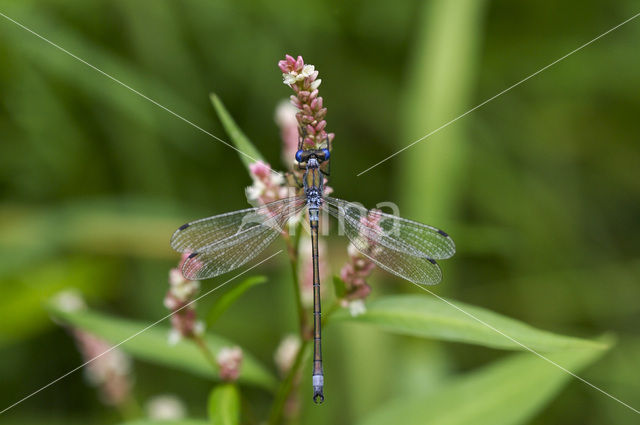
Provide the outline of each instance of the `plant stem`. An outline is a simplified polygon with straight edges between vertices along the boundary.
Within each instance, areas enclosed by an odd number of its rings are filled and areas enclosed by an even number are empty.
[[[143,414],[143,410],[140,406],[135,398],[130,394],[125,401],[117,406],[115,406],[125,421],[130,421],[141,418]]]
[[[295,378],[302,364],[308,346],[310,341],[308,340],[302,340],[301,344],[293,364],[292,365],[285,378],[281,383],[275,398],[269,419],[269,425],[277,425],[282,417],[284,406],[292,389]]]
[[[276,425],[278,424],[283,412],[284,406],[293,388],[295,378],[302,365],[307,348],[310,344],[310,339],[303,339],[300,347],[296,355],[294,362],[286,376],[281,383],[276,395],[271,412],[269,420],[269,425]],[[330,315],[338,309],[339,304],[334,302],[329,308],[322,320],[322,325],[325,326]]]
[[[286,238],[292,274],[292,280],[293,284],[299,323],[299,328],[301,339],[305,340],[306,324],[306,316],[302,300],[299,278],[299,260],[298,249],[302,228],[301,224],[297,224],[293,240]]]
[[[219,370],[219,367],[215,358],[215,357],[207,345],[202,336],[198,335],[193,335],[192,339],[197,345],[200,349],[207,360],[212,366],[216,372]]]

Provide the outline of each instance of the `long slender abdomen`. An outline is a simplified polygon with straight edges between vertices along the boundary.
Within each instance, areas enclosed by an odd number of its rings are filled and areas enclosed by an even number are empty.
[[[313,277],[314,313],[314,355],[312,380],[313,386],[313,398],[316,403],[321,403],[324,401],[323,388],[324,382],[322,361],[321,340],[321,308],[318,249],[318,226],[319,222],[318,217],[318,209],[309,208],[311,241],[312,245]]]

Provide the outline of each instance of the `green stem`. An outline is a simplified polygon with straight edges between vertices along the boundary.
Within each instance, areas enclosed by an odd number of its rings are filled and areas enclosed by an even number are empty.
[[[285,378],[281,383],[276,395],[271,412],[269,420],[269,425],[274,425],[278,424],[282,416],[284,406],[292,390],[296,375],[297,375],[302,365],[307,348],[310,344],[310,340],[307,339],[303,340],[295,358],[294,362]],[[322,326],[324,327],[331,314],[335,312],[339,307],[338,303],[334,302],[327,311],[322,320]]]
[[[132,394],[129,394],[124,401],[116,406],[117,411],[118,410],[124,421],[131,421],[135,419],[141,418],[143,414],[143,410],[140,406],[137,401]]]
[[[295,231],[295,235],[293,241],[287,237],[288,252],[290,261],[294,291],[298,316],[300,335],[302,339],[305,339],[306,325],[306,316],[302,300],[301,290],[299,280],[299,258],[298,251],[299,243],[302,231],[302,225],[298,224]]]
[[[215,357],[207,345],[203,338],[199,335],[193,335],[192,339],[200,349],[208,362],[212,365],[213,369],[217,372],[219,369],[219,367],[215,358]]]
[[[283,413],[284,406],[293,387],[295,378],[301,366],[308,346],[310,341],[308,340],[303,340],[301,344],[293,364],[290,369],[285,378],[281,383],[276,395],[269,419],[269,425],[275,425],[279,424]]]

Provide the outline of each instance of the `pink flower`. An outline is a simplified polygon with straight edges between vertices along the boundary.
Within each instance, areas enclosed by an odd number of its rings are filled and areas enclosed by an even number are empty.
[[[295,154],[298,148],[299,137],[298,130],[298,125],[296,117],[297,109],[289,102],[283,101],[276,107],[275,120],[280,129],[281,138],[283,143],[282,155],[283,163],[291,166],[295,164]]]
[[[184,278],[181,270],[182,266],[189,256],[190,252],[185,252],[182,256],[179,267],[171,269],[169,273],[169,281],[170,287],[163,301],[165,307],[172,312],[171,319],[172,330],[169,336],[169,343],[174,344],[184,337],[189,338],[204,331],[204,327],[202,323],[197,320],[194,301],[199,291],[200,285],[199,281],[194,281]]]
[[[250,171],[253,176],[260,180],[264,180],[270,176],[270,168],[269,164],[267,164],[261,161],[257,161],[249,166]]]
[[[371,289],[366,280],[375,268],[375,264],[366,256],[350,244],[348,248],[349,258],[348,262],[342,267],[340,274],[340,278],[346,283],[346,294],[342,303],[345,307],[355,300],[363,300],[369,295]],[[380,211],[376,210],[371,210],[368,215],[361,218],[360,222],[370,228],[381,230],[379,223],[381,218]],[[376,234],[373,232],[367,232],[367,238],[369,244],[367,251],[372,251],[376,245]]]
[[[254,183],[246,189],[246,195],[249,202],[264,204],[281,199],[289,195],[288,189],[285,185],[285,179],[281,174],[271,173],[270,165],[261,161],[257,161],[249,166],[250,173]]]
[[[189,306],[172,315],[170,319],[172,327],[175,330],[183,337],[190,337],[195,333],[196,327],[197,318],[195,310]]]
[[[132,382],[131,375],[131,359],[123,352],[105,341],[86,331],[76,328],[69,328],[70,332],[74,337],[77,347],[86,363],[84,370],[85,376],[89,384],[98,388],[101,401],[109,406],[120,406],[127,402],[131,395]],[[57,308],[66,312],[74,312],[86,309],[86,305],[80,294],[74,291],[63,291],[54,296],[52,301]]]
[[[157,421],[179,420],[184,418],[186,415],[186,409],[184,403],[176,396],[169,394],[162,394],[164,395],[159,395],[152,398],[146,403],[147,416],[151,419]]]
[[[294,335],[287,335],[280,343],[274,355],[274,359],[280,376],[284,378],[291,369],[294,364],[297,355],[301,347],[301,342],[299,337]],[[299,391],[292,391],[289,396],[285,404],[284,411],[284,416],[291,421],[299,416],[300,404],[299,395]],[[293,386],[297,388],[300,383],[300,371],[298,371],[293,378]]]
[[[304,138],[302,146],[303,149],[312,149],[329,148],[327,141],[332,142],[334,134],[325,132],[326,122],[324,118],[328,110],[323,105],[323,98],[319,96],[318,88],[322,82],[318,77],[318,73],[313,65],[305,65],[302,56],[295,58],[287,54],[284,60],[279,61],[278,65],[283,74],[283,82],[291,87],[296,94],[290,97],[292,103],[298,111],[296,115],[299,131]]]
[[[220,369],[220,376],[223,381],[234,381],[238,378],[243,358],[243,353],[240,347],[228,348],[230,347],[223,347],[218,353],[216,360]]]
[[[299,337],[292,335],[287,335],[280,343],[274,355],[274,360],[281,376],[284,377],[289,371],[293,365],[301,345]]]
[[[75,338],[79,350],[86,361],[93,360],[85,367],[85,375],[90,384],[99,389],[101,399],[105,404],[113,406],[122,405],[130,397],[132,384],[131,379],[131,359],[121,351],[112,347],[109,343],[87,332],[73,328],[72,333]]]

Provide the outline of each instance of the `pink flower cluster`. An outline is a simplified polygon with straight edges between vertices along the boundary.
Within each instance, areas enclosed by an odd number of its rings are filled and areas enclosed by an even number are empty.
[[[301,56],[294,58],[287,54],[284,60],[279,61],[278,65],[283,74],[283,82],[291,87],[295,93],[291,98],[291,102],[298,110],[296,116],[301,135],[304,135],[302,149],[311,149],[328,148],[327,141],[332,142],[334,134],[325,132],[326,123],[325,118],[327,110],[323,105],[323,99],[319,96],[318,88],[322,82],[318,77],[318,73],[313,65],[305,64]]]
[[[220,378],[225,381],[234,381],[238,379],[243,358],[243,353],[241,347],[224,347],[217,353],[216,361],[220,369]]]
[[[121,406],[127,403],[130,398],[133,384],[132,379],[132,363],[129,356],[106,341],[86,331],[76,328],[69,329],[76,342],[77,347],[86,363],[84,370],[85,376],[89,384],[98,388],[101,401],[106,405],[115,406]],[[53,297],[52,302],[60,311],[69,312],[83,311],[87,306],[80,294],[73,291],[64,291]]]
[[[284,100],[276,107],[275,120],[280,129],[280,133],[283,144],[282,153],[282,157],[283,163],[290,167],[296,165],[295,154],[298,148],[299,137],[298,128],[298,124],[296,116],[297,110],[290,102]]]
[[[346,293],[345,300],[349,301],[357,299],[363,299],[367,297],[371,291],[371,287],[367,284],[366,280],[372,272],[376,265],[363,255],[350,244],[348,248],[349,255],[349,259],[341,270],[340,275],[341,279],[346,283]]]
[[[260,206],[289,196],[289,190],[285,185],[285,180],[282,175],[271,172],[270,165],[261,161],[257,161],[249,165],[249,169],[253,184],[246,189],[246,195],[249,202],[257,202]]]
[[[203,332],[203,324],[197,320],[194,300],[199,290],[199,281],[192,281],[185,278],[181,271],[182,265],[189,255],[186,251],[182,256],[179,267],[171,269],[169,273],[169,281],[170,287],[164,299],[164,306],[172,312],[171,319],[172,330],[169,337],[170,343],[176,343],[182,338],[189,338],[195,335]]]
[[[131,359],[121,351],[112,347],[109,343],[87,332],[74,328],[72,332],[75,338],[79,350],[86,361],[90,361],[85,369],[85,376],[91,385],[98,387],[102,402],[111,406],[123,405],[130,396],[132,384],[131,379]]]
[[[365,282],[375,268],[375,264],[352,245],[351,243],[348,248],[349,258],[348,262],[344,265],[340,273],[340,277],[346,283],[346,294],[344,298],[345,302],[366,298],[371,291],[370,286]],[[378,210],[371,210],[367,216],[361,218],[361,222],[369,227],[380,228],[378,224],[381,218]],[[375,242],[370,234],[368,239],[370,242],[367,250],[371,251],[375,249]]]

